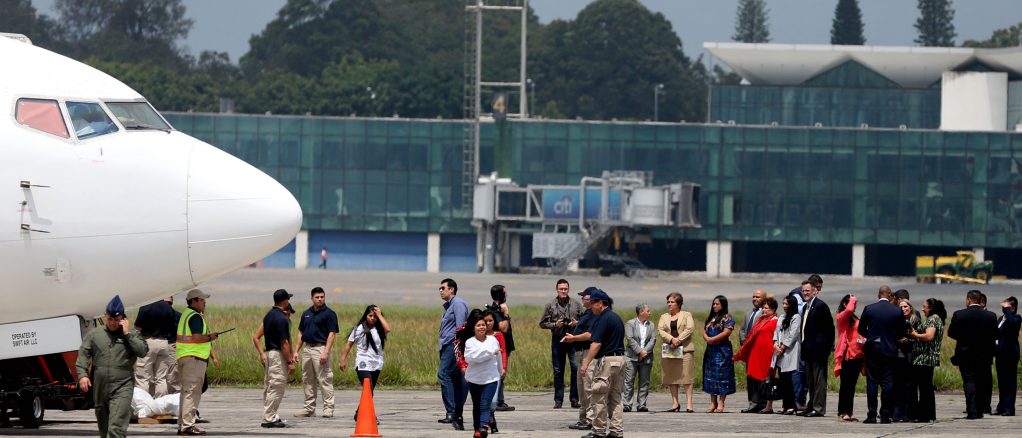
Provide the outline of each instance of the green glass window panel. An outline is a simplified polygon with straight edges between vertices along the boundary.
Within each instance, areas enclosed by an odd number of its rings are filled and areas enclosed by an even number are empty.
[[[337,214],[344,216],[360,216],[366,214],[366,200],[365,185],[359,184],[346,184],[341,187],[332,187],[324,186],[322,205],[331,207],[323,209],[331,214]],[[338,213],[338,204],[342,210]]]
[[[405,171],[385,171],[386,177],[386,182],[389,184],[407,184],[410,176],[409,172]]]
[[[365,198],[365,213],[368,215],[382,215],[387,213],[387,205],[386,201],[387,197],[387,188],[386,184],[378,183],[377,184],[369,183],[365,185],[366,189]]]
[[[275,135],[279,135],[281,132],[281,119],[276,117],[257,117],[258,127],[258,132],[264,134]]]
[[[674,125],[656,125],[653,127],[654,131],[654,140],[663,143],[668,144],[676,142],[678,139],[678,128]]]
[[[320,118],[304,118],[298,119],[301,124],[300,128],[300,132],[305,135],[318,135],[322,134],[323,130],[323,126],[325,123],[324,119]]]
[[[859,89],[872,88],[901,89],[899,85],[882,75],[854,60],[849,60],[818,74],[803,82],[803,86],[824,87],[835,87]]]
[[[348,183],[356,183],[360,184],[365,183],[365,171],[358,169],[353,169],[340,172],[323,172],[327,175],[327,178],[331,178],[336,177],[333,175],[339,174],[343,174],[343,182]]]
[[[388,133],[388,129],[392,122],[379,120],[366,120],[364,123],[364,135],[371,138],[376,137],[387,137]]]
[[[192,131],[197,133],[202,132],[210,132],[215,130],[215,118],[211,116],[198,116],[193,119],[193,123],[191,127]]]
[[[366,182],[372,184],[382,184],[388,182],[387,176],[387,172],[378,170],[366,170]],[[379,195],[383,196],[385,192],[380,192]]]
[[[410,171],[408,175],[408,180],[410,184],[413,184],[427,186],[430,184],[430,177],[428,172],[424,171]]]
[[[264,118],[260,125],[261,132],[267,132],[267,130],[275,130],[280,133],[285,134],[301,134],[301,119],[289,117],[287,118]]]
[[[339,119],[324,119],[323,124],[322,131],[324,135],[334,136],[338,136],[343,135],[346,129],[346,124],[343,120]]]
[[[425,185],[411,185],[407,187],[407,203],[408,207],[407,214],[414,217],[429,217],[430,213],[430,205],[431,201],[430,192],[430,187]]]
[[[406,216],[408,213],[408,187],[404,184],[395,184],[391,183],[386,185],[386,214],[389,216]]]
[[[391,121],[385,123],[388,137],[404,138],[410,136],[410,122],[406,121]]]

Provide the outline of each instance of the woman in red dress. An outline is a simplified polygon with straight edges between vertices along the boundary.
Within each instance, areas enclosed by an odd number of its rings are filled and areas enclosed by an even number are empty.
[[[746,362],[747,383],[751,400],[757,407],[763,407],[757,412],[762,413],[772,413],[772,400],[760,400],[758,396],[758,390],[762,383],[769,375],[774,353],[774,342],[773,337],[778,321],[776,314],[778,303],[774,297],[767,297],[763,302],[761,314],[753,326],[743,345],[734,356],[733,360]]]

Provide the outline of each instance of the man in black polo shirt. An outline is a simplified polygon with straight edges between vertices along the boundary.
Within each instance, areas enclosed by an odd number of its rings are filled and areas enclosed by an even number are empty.
[[[278,409],[285,393],[288,376],[296,368],[291,354],[290,329],[290,323],[287,312],[293,312],[289,300],[293,295],[282,289],[278,289],[273,295],[275,305],[267,313],[264,318],[262,327],[264,336],[265,359],[264,400],[264,418],[261,426],[268,428],[278,428],[287,427],[286,423],[278,416]]]
[[[292,359],[302,364],[302,377],[305,397],[304,407],[294,414],[298,417],[308,417],[314,415],[318,387],[323,399],[323,417],[333,417],[334,405],[334,393],[331,354],[332,346],[339,329],[336,313],[325,304],[325,291],[320,287],[315,287],[311,291],[312,306],[302,313],[299,325],[299,335],[296,348]]]
[[[509,308],[506,302],[508,292],[506,287],[502,285],[493,285],[490,292],[493,303],[485,307],[495,313],[495,325],[494,329],[502,333],[505,341],[505,348],[508,362],[510,362],[512,352],[515,350],[515,346]],[[495,407],[495,411],[514,411],[515,408],[506,404],[504,397],[504,381],[506,377],[506,373],[501,379],[497,394],[497,403]]]
[[[593,408],[592,432],[585,436],[590,438],[603,437],[623,437],[623,414],[622,393],[624,382],[624,370],[626,363],[624,344],[624,322],[612,309],[613,300],[603,291],[598,289],[590,293],[591,310],[597,315],[590,330],[590,339],[591,345],[580,367],[580,375],[592,373],[591,404]]]
[[[581,296],[583,306],[586,310],[580,316],[572,334],[564,336],[561,342],[572,343],[574,349],[575,363],[579,365],[590,347],[590,329],[594,319],[596,317],[591,308],[590,293],[599,289],[595,287],[589,287],[577,294]],[[586,430],[591,428],[593,414],[590,391],[592,374],[585,375],[579,371],[577,378],[577,390],[580,402],[572,404],[579,409],[579,419],[577,423],[567,426],[571,429]]]
[[[135,322],[136,331],[144,338],[148,348],[148,354],[135,362],[134,373],[135,386],[144,390],[156,399],[169,393],[168,386],[176,359],[176,352],[171,349],[171,342],[176,339],[177,315],[172,306],[173,296],[169,296],[163,299],[141,307],[138,312]]]

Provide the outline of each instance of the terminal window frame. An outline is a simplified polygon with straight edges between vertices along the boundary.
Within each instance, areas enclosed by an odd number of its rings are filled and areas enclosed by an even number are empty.
[[[17,123],[37,131],[65,139],[70,139],[70,135],[62,112],[58,101],[53,99],[19,98],[16,103],[15,118]]]
[[[86,140],[117,132],[119,129],[118,127],[98,102],[78,101],[66,101],[65,103],[71,123],[73,129],[78,140]],[[82,116],[75,114],[80,111]]]

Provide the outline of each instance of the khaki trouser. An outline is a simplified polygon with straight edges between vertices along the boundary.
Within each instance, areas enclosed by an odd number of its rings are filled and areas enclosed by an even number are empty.
[[[146,356],[138,358],[135,363],[134,374],[135,385],[149,393],[154,399],[168,394],[168,380],[172,368],[171,364],[175,361],[175,353],[171,351],[167,339],[147,338],[148,352]]]
[[[201,399],[202,391],[202,387],[205,377],[207,362],[192,356],[187,356],[178,360],[178,370],[182,389],[180,397],[180,409],[178,419],[179,431],[186,428],[193,427],[196,422],[197,412]]]
[[[591,423],[594,417],[594,413],[591,404],[591,397],[590,388],[591,388],[593,372],[591,370],[584,375],[580,375],[577,380],[577,385],[580,405],[579,412],[579,423]],[[580,369],[584,358],[588,350],[575,351],[577,361]]]
[[[170,343],[168,346],[169,355],[167,361],[169,368],[167,378],[167,390],[168,394],[176,394],[181,392],[181,383],[180,374],[178,371],[178,364],[176,358],[176,343]]]
[[[593,375],[591,389],[591,403],[594,413],[592,421],[592,430],[594,434],[623,436],[623,415],[622,394],[624,382],[624,370],[627,360],[626,356],[609,356],[602,358],[595,359],[591,365],[590,371]]]
[[[266,365],[265,369],[263,401],[264,405],[264,422],[274,422],[279,418],[278,413],[278,409],[285,394],[287,379],[287,360],[280,350],[271,350],[266,352]]]
[[[302,346],[301,354],[302,376],[305,397],[304,409],[311,413],[315,412],[317,389],[322,393],[324,413],[332,413],[334,409],[334,394],[332,364],[329,352],[327,352],[328,358],[325,364],[320,364],[320,359],[326,349],[325,345],[313,346],[307,343]]]

